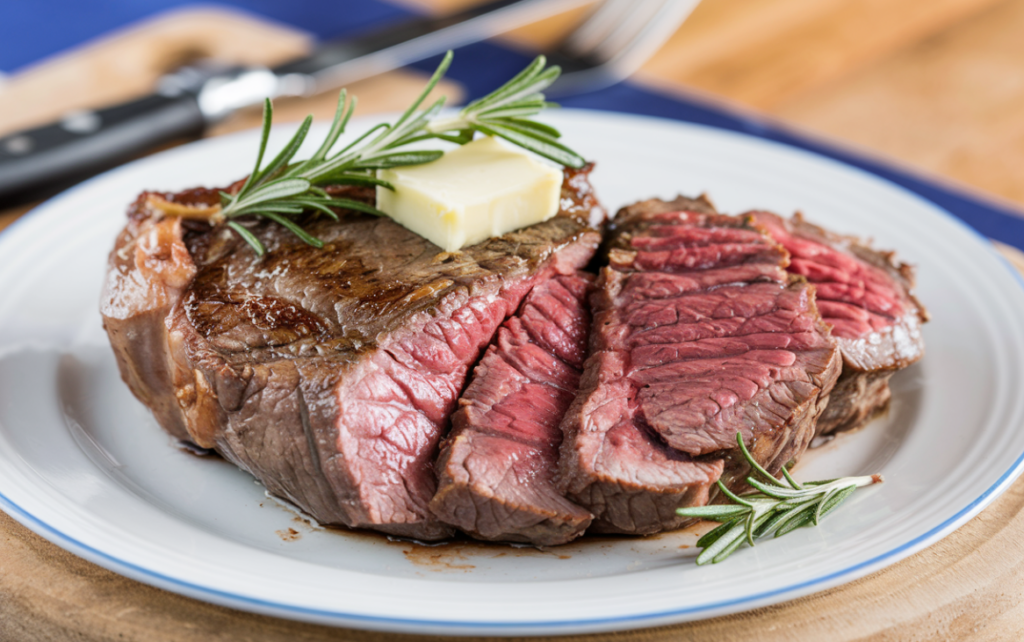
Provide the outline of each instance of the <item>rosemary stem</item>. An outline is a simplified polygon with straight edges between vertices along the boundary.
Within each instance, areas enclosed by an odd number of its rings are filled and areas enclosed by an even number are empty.
[[[265,101],[262,132],[254,169],[242,187],[233,194],[221,192],[221,204],[215,208],[182,210],[174,204],[160,203],[152,207],[166,214],[204,218],[215,224],[227,223],[260,256],[266,249],[246,227],[229,220],[243,216],[259,216],[285,227],[310,246],[319,247],[321,242],[305,232],[290,217],[313,211],[338,219],[335,211],[348,209],[375,215],[385,215],[372,205],[331,195],[323,191],[322,185],[371,185],[393,190],[392,185],[375,177],[375,170],[428,163],[444,155],[442,150],[425,150],[412,147],[414,143],[431,140],[462,144],[472,141],[472,131],[498,136],[517,146],[568,167],[583,167],[586,160],[557,140],[559,133],[554,128],[530,119],[555,104],[544,101],[543,91],[559,76],[560,68],[547,66],[542,55],[497,90],[469,104],[455,117],[437,118],[446,100],[442,96],[424,108],[425,102],[450,65],[453,54],[449,51],[420,94],[399,118],[390,124],[378,124],[329,157],[354,111],[356,99],[343,90],[339,95],[335,116],[329,133],[312,157],[302,162],[292,162],[309,131],[312,117],[307,117],[294,136],[265,168],[262,164],[271,128],[273,107],[269,99]]]
[[[869,486],[878,483],[882,483],[884,480],[880,474],[874,474],[876,475],[841,478],[825,484],[807,487],[803,490],[809,490],[813,489],[815,495],[825,493],[833,489],[854,487],[859,488]]]
[[[737,438],[738,447],[751,469],[751,476],[745,481],[754,491],[740,495],[730,491],[720,480],[718,486],[724,496],[734,503],[681,508],[676,511],[680,516],[717,521],[722,525],[704,535],[697,544],[702,550],[696,561],[698,565],[720,562],[729,556],[745,542],[753,547],[755,539],[771,535],[778,537],[803,526],[817,525],[820,519],[832,511],[858,488],[884,482],[880,474],[835,479],[817,482],[797,483],[783,466],[782,471],[785,483],[773,476],[756,461],[747,449],[739,432]]]
[[[426,126],[426,131],[430,133],[437,134],[453,131],[462,130],[469,128],[473,124],[461,115],[452,117],[442,118],[431,120]]]

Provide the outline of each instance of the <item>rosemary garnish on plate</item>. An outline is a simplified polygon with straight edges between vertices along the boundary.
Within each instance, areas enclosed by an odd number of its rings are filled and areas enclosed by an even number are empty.
[[[424,110],[419,108],[450,66],[453,55],[449,50],[417,99],[393,124],[380,123],[336,152],[331,152],[347,125],[357,103],[355,96],[348,99],[346,90],[340,91],[337,109],[329,132],[317,151],[306,161],[291,162],[307,136],[313,118],[309,115],[279,154],[263,167],[263,160],[270,132],[273,110],[269,98],[264,105],[262,132],[254,170],[236,194],[221,193],[221,204],[204,217],[216,224],[225,223],[238,234],[261,256],[266,249],[250,230],[235,219],[245,216],[257,216],[269,219],[287,228],[306,243],[319,248],[323,243],[305,231],[291,217],[313,211],[338,219],[335,209],[347,209],[382,215],[375,207],[360,201],[331,195],[323,188],[332,185],[378,186],[394,189],[388,182],[376,178],[375,170],[431,162],[444,154],[439,150],[407,149],[408,145],[427,140],[438,140],[464,144],[472,140],[475,132],[503,138],[516,145],[563,165],[578,168],[586,164],[583,158],[558,141],[560,134],[556,129],[530,119],[542,110],[556,105],[545,101],[543,92],[560,74],[559,66],[546,67],[545,56],[538,56],[529,66],[494,92],[467,105],[456,116],[438,118],[446,97],[441,97]]]
[[[858,488],[882,482],[882,475],[876,475],[799,483],[794,480],[785,466],[781,467],[785,483],[775,478],[756,462],[745,446],[742,435],[737,433],[737,442],[753,473],[746,481],[755,491],[739,495],[731,492],[722,482],[718,481],[719,490],[734,503],[677,509],[677,515],[721,522],[719,526],[698,539],[697,546],[703,549],[696,561],[698,565],[722,562],[746,541],[752,547],[755,539],[773,534],[778,537],[804,526],[817,525],[822,517],[833,510]]]

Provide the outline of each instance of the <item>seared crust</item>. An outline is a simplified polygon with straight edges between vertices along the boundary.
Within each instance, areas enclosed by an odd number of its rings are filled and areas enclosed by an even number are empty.
[[[164,218],[151,209],[145,192],[129,211],[129,223],[113,250],[101,310],[124,380],[172,435],[218,452],[259,479],[271,493],[293,502],[322,523],[368,528],[429,541],[449,536],[452,529],[434,519],[426,508],[436,486],[430,463],[471,364],[536,280],[586,265],[601,238],[588,219],[602,214],[586,180],[587,170],[567,174],[560,215],[546,222],[449,254],[389,220],[348,212],[337,223],[324,218],[305,221],[305,228],[325,242],[322,251],[306,245],[281,227],[265,222],[246,223],[269,251],[262,259],[228,229]],[[159,195],[168,202],[201,205],[217,201],[216,189]],[[141,252],[153,233],[159,241],[151,251]]]

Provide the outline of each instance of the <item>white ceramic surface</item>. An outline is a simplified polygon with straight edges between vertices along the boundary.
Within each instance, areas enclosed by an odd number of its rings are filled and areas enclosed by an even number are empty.
[[[593,178],[602,199],[612,209],[639,198],[708,192],[727,213],[760,206],[787,214],[798,208],[830,229],[867,236],[919,267],[919,295],[935,318],[925,329],[927,356],[894,379],[895,401],[889,416],[810,454],[796,472],[802,478],[883,472],[888,482],[858,493],[821,525],[741,550],[721,565],[697,568],[692,531],[643,539],[603,538],[545,551],[473,543],[432,548],[310,526],[271,498],[250,477],[221,460],[192,456],[176,448],[121,382],[96,309],[106,258],[129,203],[140,190],[225,184],[249,171],[257,139],[254,132],[199,142],[139,161],[99,177],[47,202],[0,236],[0,507],[49,540],[107,568],[165,589],[246,610],[323,623],[398,631],[501,635],[580,632],[648,626],[714,616],[772,604],[838,585],[884,567],[940,539],[982,509],[1019,474],[1024,449],[1024,399],[1016,389],[1024,378],[1024,290],[988,244],[950,216],[897,187],[836,162],[745,136],[655,119],[568,110],[550,116],[571,146],[600,162]]]

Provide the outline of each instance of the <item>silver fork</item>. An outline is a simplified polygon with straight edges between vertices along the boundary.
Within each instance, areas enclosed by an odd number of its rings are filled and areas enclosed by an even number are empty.
[[[562,67],[564,72],[549,90],[554,95],[563,95],[602,88],[625,79],[634,72],[663,45],[698,5],[701,0],[605,0],[548,55],[549,61]]]
[[[497,0],[450,17],[420,19],[321,47],[308,56],[272,69],[213,65],[183,68],[162,78],[155,93],[126,103],[70,114],[58,122],[0,137],[0,204],[6,206],[39,197],[172,140],[198,135],[209,125],[246,106],[261,104],[265,97],[304,96],[411,63],[458,46],[483,40],[587,1],[583,0]],[[699,0],[606,0],[551,53],[551,62],[563,66],[564,73],[552,87],[554,96],[589,90],[623,80],[657,50],[692,10]]]

